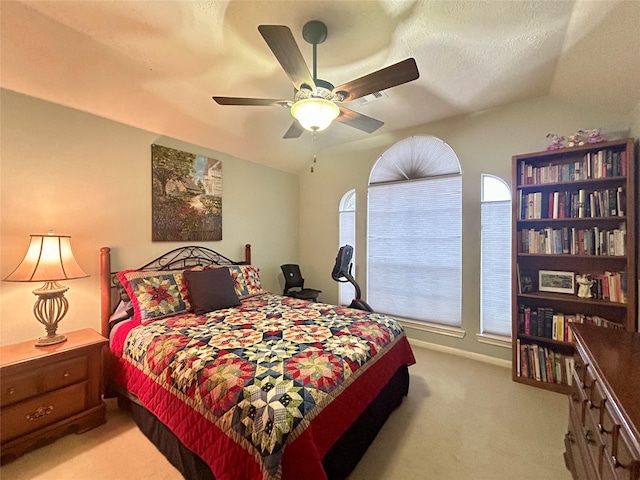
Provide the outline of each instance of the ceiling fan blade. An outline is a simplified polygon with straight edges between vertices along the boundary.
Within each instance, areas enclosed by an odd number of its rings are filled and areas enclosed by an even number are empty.
[[[300,89],[302,84],[306,84],[313,90],[315,90],[315,83],[302,55],[289,28],[285,26],[277,25],[261,25],[257,28],[282,67],[294,85],[296,89]]]
[[[384,125],[384,122],[367,116],[341,106],[340,107],[341,114],[335,119],[338,121],[365,132],[371,133]]]
[[[364,96],[412,81],[420,77],[414,57],[408,59],[346,83],[335,88],[332,92],[344,95],[342,102],[348,102]]]
[[[213,100],[217,103],[221,105],[233,105],[256,106],[282,106],[288,108],[291,106],[291,101],[287,100],[277,99],[264,99],[252,98],[232,97],[228,97],[212,96]]]
[[[304,131],[303,127],[296,121],[294,120],[290,127],[283,137],[283,139],[296,138],[300,137]]]

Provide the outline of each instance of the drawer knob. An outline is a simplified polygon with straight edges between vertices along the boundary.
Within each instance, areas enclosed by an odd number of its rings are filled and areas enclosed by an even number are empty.
[[[593,435],[593,433],[591,430],[587,430],[585,434],[585,438],[588,444],[595,444],[597,443]]]
[[[15,388],[11,387],[10,389],[9,387],[8,394],[11,395],[15,394]]]
[[[51,405],[44,407],[45,406],[40,407],[33,413],[26,416],[26,417],[29,421],[33,421],[43,417],[52,413],[53,409],[53,405]]]
[[[70,376],[70,373],[67,371],[65,371],[63,375],[64,378],[66,378]]]

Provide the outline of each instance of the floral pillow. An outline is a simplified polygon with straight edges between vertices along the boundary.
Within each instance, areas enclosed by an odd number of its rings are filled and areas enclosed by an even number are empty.
[[[231,277],[233,279],[236,293],[240,299],[247,298],[254,295],[265,293],[261,285],[261,281],[258,268],[251,265],[234,265],[232,266],[228,266]]]
[[[142,322],[158,319],[173,315],[190,311],[191,307],[186,283],[182,271],[150,271],[129,270],[118,272],[116,275],[126,290],[133,304],[134,312],[134,318]]]

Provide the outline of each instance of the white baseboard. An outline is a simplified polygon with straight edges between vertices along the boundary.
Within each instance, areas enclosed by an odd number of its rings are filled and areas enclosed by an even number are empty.
[[[408,338],[409,343],[416,346],[459,356],[486,363],[506,368],[511,369],[511,363],[510,361],[476,353],[436,344],[419,340]]]

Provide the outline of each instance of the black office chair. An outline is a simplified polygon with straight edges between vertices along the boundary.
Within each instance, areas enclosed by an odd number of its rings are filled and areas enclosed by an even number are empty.
[[[304,279],[301,274],[299,265],[295,264],[285,264],[281,266],[285,281],[285,285],[283,295],[295,298],[317,302],[317,297],[323,291],[310,288],[304,288]]]

